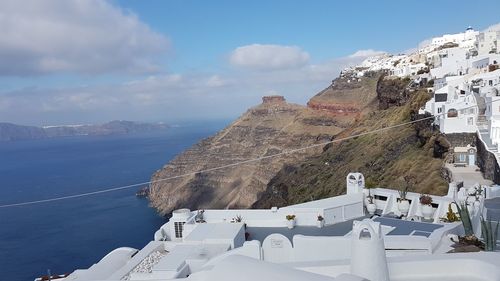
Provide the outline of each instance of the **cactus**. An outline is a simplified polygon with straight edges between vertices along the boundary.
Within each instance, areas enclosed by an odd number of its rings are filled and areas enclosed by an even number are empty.
[[[497,236],[498,232],[499,222],[497,221],[496,225],[493,229],[492,222],[490,221],[486,221],[481,215],[481,226],[482,234],[485,245],[485,251],[495,251],[497,242]]]
[[[470,216],[468,209],[465,203],[462,203],[460,207],[456,202],[453,202],[456,206],[462,222],[463,228],[464,226],[465,235],[467,236],[474,235],[474,233]]]
[[[450,222],[455,222],[460,220],[460,218],[453,212],[451,202],[448,206],[448,210],[446,214],[446,217],[440,219],[443,220],[441,221],[452,223]]]

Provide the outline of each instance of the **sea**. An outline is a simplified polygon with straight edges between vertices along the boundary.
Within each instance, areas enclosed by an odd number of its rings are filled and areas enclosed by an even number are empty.
[[[49,272],[56,274],[70,273],[77,269],[90,267],[115,248],[122,247],[141,248],[153,239],[154,232],[167,221],[148,206],[148,200],[135,195],[139,187],[97,195],[23,206],[0,208],[0,280],[30,281]],[[215,133],[226,125],[226,121],[195,122],[170,128],[165,131],[106,136],[87,136],[7,142],[0,142],[0,205],[39,200],[71,195],[148,181],[153,173],[178,154],[198,141]]]

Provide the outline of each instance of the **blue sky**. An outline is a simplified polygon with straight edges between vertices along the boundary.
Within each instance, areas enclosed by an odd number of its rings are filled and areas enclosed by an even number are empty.
[[[0,16],[2,27],[0,33],[0,92],[0,121],[37,125],[100,122],[116,119],[175,122],[186,119],[235,118],[251,106],[258,104],[263,94],[284,94],[289,101],[303,104],[319,90],[328,85],[342,67],[363,60],[362,54],[374,54],[380,51],[399,53],[415,47],[423,40],[446,33],[462,32],[469,24],[479,31],[499,22],[500,1],[467,2],[463,1],[201,1],[127,0],[71,0],[25,1],[5,0],[0,3]]]

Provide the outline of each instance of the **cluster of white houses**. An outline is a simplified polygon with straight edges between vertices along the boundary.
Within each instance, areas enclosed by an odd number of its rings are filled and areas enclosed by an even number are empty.
[[[362,64],[355,68],[351,68],[350,71],[356,71],[360,77],[367,71],[385,70],[389,75],[399,77],[408,77],[421,81],[423,77],[428,81],[432,80],[433,84],[428,90],[433,93],[432,99],[421,109],[419,113],[429,113],[436,116],[435,124],[439,126],[441,132],[448,134],[453,133],[476,133],[489,151],[494,154],[499,163],[498,145],[500,141],[500,51],[497,45],[500,38],[500,31],[492,30],[480,32],[468,27],[465,32],[454,34],[448,34],[434,38],[426,45],[420,47],[415,53],[404,55],[383,55],[366,59]]]

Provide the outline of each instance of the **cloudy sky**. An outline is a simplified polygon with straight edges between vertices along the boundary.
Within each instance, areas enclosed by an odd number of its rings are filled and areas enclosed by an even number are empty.
[[[115,119],[175,122],[186,120],[231,119],[237,117],[249,107],[260,103],[260,96],[271,94],[284,95],[290,101],[303,104],[318,91],[327,86],[343,67],[357,63],[367,56],[383,52],[398,53],[415,47],[422,40],[445,33],[461,32],[470,24],[480,31],[499,21],[500,1],[483,1],[471,6],[469,1],[366,1],[277,1],[255,0],[249,1],[129,0],[1,0],[0,8],[0,121],[31,125],[64,124],[103,122]]]

